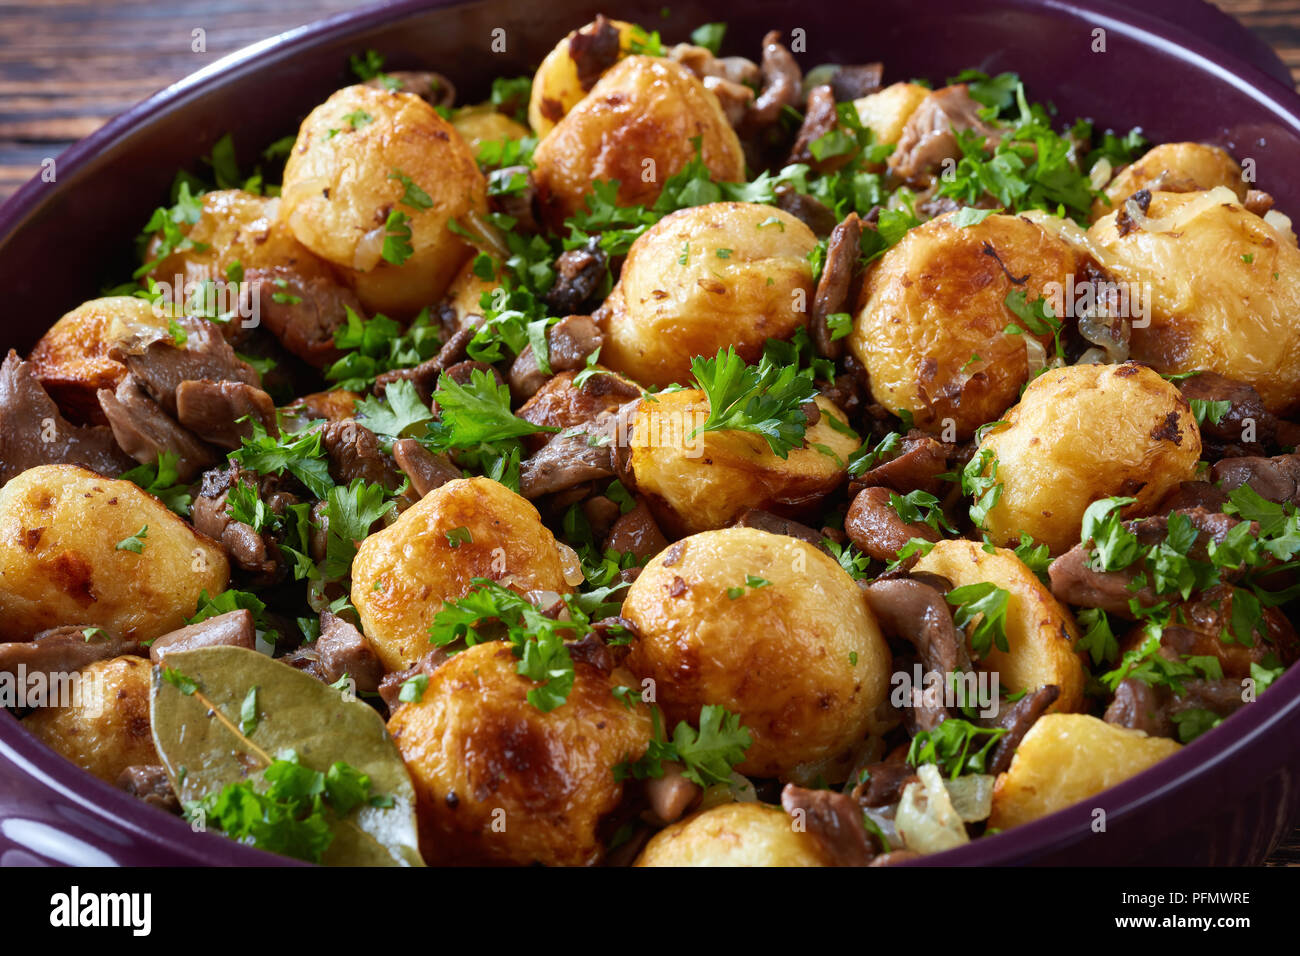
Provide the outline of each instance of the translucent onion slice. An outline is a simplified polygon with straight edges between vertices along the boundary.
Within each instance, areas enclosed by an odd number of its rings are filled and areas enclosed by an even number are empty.
[[[936,853],[968,843],[970,839],[961,817],[954,807],[940,771],[934,764],[926,764],[917,769],[919,781],[908,784],[904,791],[895,815],[895,826],[906,847],[920,853]]]

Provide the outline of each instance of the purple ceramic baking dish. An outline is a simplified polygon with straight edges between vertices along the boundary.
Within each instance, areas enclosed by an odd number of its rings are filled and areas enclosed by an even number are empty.
[[[302,116],[347,79],[347,55],[372,46],[386,54],[392,68],[433,67],[450,75],[467,101],[484,95],[493,76],[528,73],[561,35],[601,12],[650,25],[675,42],[702,21],[728,20],[728,48],[752,52],[766,29],[805,30],[803,63],[885,61],[888,79],[943,78],[965,67],[1018,71],[1038,98],[1051,98],[1063,117],[1089,116],[1105,127],[1142,126],[1151,140],[1211,140],[1256,163],[1259,180],[1294,217],[1300,208],[1300,104],[1279,62],[1230,19],[1196,0],[1153,0],[1139,11],[1112,0],[928,0],[872,0],[854,5],[754,0],[740,8],[676,1],[665,20],[661,0],[560,0],[528,13],[509,0],[464,3],[405,0],[344,14],[243,50],[144,102],[58,157],[56,183],[30,182],[0,209],[0,287],[6,290],[2,345],[27,350],[54,319],[124,272],[134,236],[151,209],[162,200],[177,168],[192,165],[225,131],[232,131],[245,159],[295,127]],[[926,861],[947,864],[1257,864],[1300,817],[1300,668],[1294,668],[1255,702],[1172,758],[1082,805]],[[6,712],[0,716],[0,864],[252,865],[286,861],[189,828],[88,775],[40,745]],[[505,30],[506,52],[489,52],[496,29]],[[1105,31],[1105,53],[1091,52],[1098,29]],[[1096,808],[1105,810],[1105,832],[1094,832]]]

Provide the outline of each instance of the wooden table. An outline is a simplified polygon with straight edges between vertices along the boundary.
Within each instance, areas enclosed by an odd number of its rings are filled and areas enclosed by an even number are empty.
[[[46,0],[39,4],[0,0],[0,201],[38,171],[41,161],[95,130],[108,119],[161,88],[239,48],[288,29],[361,5],[357,0]],[[1220,8],[1234,15],[1276,49],[1300,85],[1300,0],[1213,0]],[[1300,833],[1299,829],[1269,862],[1300,867]],[[194,52],[191,39],[196,28],[204,30],[205,50]]]

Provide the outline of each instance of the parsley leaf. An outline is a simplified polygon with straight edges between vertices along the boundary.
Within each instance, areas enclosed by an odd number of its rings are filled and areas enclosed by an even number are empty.
[[[963,719],[949,717],[931,731],[921,731],[913,738],[907,754],[907,762],[916,767],[929,763],[937,766],[953,780],[965,773],[985,773],[988,757],[999,739],[1007,733],[1006,729],[979,727]],[[979,749],[971,751],[979,738],[987,738]]]
[[[131,481],[147,492],[156,496],[172,511],[184,517],[188,517],[192,498],[188,491],[188,486],[179,482],[178,477],[179,454],[162,450],[153,464],[142,464],[125,472],[118,476],[119,480]]]
[[[324,500],[334,485],[329,473],[328,466],[319,431],[298,435],[283,433],[278,437],[269,436],[261,422],[253,421],[253,435],[244,438],[241,448],[231,453],[230,457],[248,469],[263,474],[279,475],[288,472],[301,481],[316,498]]]
[[[509,389],[489,372],[477,368],[472,370],[469,383],[462,385],[444,373],[440,377],[433,397],[441,412],[441,420],[434,427],[435,443],[440,449],[473,447],[482,443],[496,442],[536,433],[558,431],[555,427],[536,425],[514,415],[511,410]]]
[[[784,459],[788,457],[789,451],[802,444],[809,423],[802,407],[816,395],[816,388],[811,377],[792,367],[778,367],[764,358],[758,366],[749,366],[729,347],[725,352],[720,349],[715,359],[692,358],[691,368],[695,381],[705,393],[709,404],[709,415],[704,423],[692,431],[690,438],[700,432],[716,430],[736,430],[752,432],[764,437],[773,453]]]
[[[328,579],[341,579],[347,577],[359,545],[370,533],[370,528],[394,507],[381,483],[368,484],[356,478],[349,486],[332,486],[326,495],[324,512],[327,532],[326,555],[320,566],[321,574]]]
[[[573,663],[565,643],[566,638],[579,639],[592,632],[589,618],[572,595],[563,598],[569,617],[567,621],[553,618],[512,590],[485,578],[472,578],[473,589],[461,599],[445,602],[429,629],[431,642],[438,646],[445,646],[463,640],[467,646],[502,637],[511,643],[518,661],[516,671],[537,684],[527,694],[528,703],[547,713],[565,703],[574,681]]]
[[[356,402],[356,415],[363,419],[366,426],[389,445],[395,439],[412,435],[415,428],[433,418],[430,408],[422,401],[412,381],[402,379],[389,384],[382,398],[369,395]]]
[[[1142,549],[1135,534],[1126,526],[1119,513],[1120,509],[1137,502],[1134,497],[1111,497],[1094,501],[1085,511],[1082,522],[1081,541],[1092,544],[1088,566],[1094,570],[1109,571],[1123,570],[1133,564],[1141,555]]]
[[[148,525],[144,524],[138,531],[117,543],[114,549],[128,551],[138,554],[143,552],[145,545],[145,540],[148,536]]]
[[[685,721],[679,721],[670,740],[664,737],[659,708],[652,708],[653,737],[649,749],[636,761],[625,761],[614,768],[615,779],[659,779],[664,775],[663,762],[678,762],[684,765],[683,776],[702,787],[730,782],[732,767],[742,761],[753,740],[750,731],[740,724],[740,717],[717,705],[704,705],[700,712],[698,731]]]
[[[1009,592],[989,582],[979,582],[952,589],[946,596],[948,603],[954,607],[954,621],[958,627],[966,629],[972,652],[976,658],[982,658],[995,646],[1004,653],[1009,651],[1006,630],[1006,616],[1009,597]]]
[[[381,254],[384,260],[394,265],[402,265],[415,253],[411,243],[412,231],[409,225],[410,217],[400,210],[394,208],[390,212],[385,223],[385,231]]]

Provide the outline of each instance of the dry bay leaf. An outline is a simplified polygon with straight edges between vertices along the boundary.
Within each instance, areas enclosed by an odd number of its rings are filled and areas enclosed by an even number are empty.
[[[321,860],[326,865],[423,865],[418,850],[414,790],[407,771],[381,717],[373,709],[310,676],[252,650],[231,646],[212,646],[169,654],[165,665],[196,682],[200,691],[237,727],[249,689],[256,686],[257,724],[248,738],[252,749],[210,711],[197,695],[187,696],[161,676],[161,668],[155,667],[150,703],[154,742],[182,805],[236,782],[259,780],[266,763],[257,750],[278,758],[293,750],[303,766],[325,773],[334,761],[342,761],[371,777],[373,794],[392,797],[392,807],[361,805],[334,823],[334,839]]]

